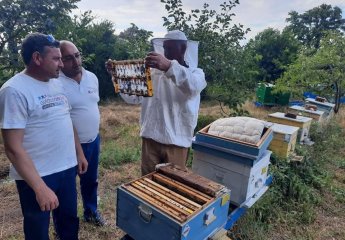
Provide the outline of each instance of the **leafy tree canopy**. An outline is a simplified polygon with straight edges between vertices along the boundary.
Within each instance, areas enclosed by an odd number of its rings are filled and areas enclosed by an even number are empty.
[[[76,8],[76,3],[80,0],[57,0],[53,1],[47,0],[2,0],[0,3],[0,61],[0,70],[9,69],[20,66],[18,58],[18,49],[23,38],[30,32],[35,32],[52,33],[56,28],[57,24],[68,18],[71,10]]]
[[[189,39],[199,41],[199,65],[204,71],[208,82],[207,95],[213,98],[216,98],[230,107],[240,114],[240,107],[252,90],[253,88],[253,75],[256,74],[245,67],[252,62],[252,58],[244,55],[243,49],[240,45],[240,41],[243,40],[245,35],[250,29],[245,29],[242,24],[234,24],[232,20],[233,16],[232,9],[239,4],[239,0],[223,2],[220,6],[220,10],[216,10],[210,9],[209,4],[205,3],[201,9],[195,9],[187,13],[182,9],[183,5],[181,0],[160,0],[165,6],[169,16],[163,17],[164,23],[168,30],[178,29],[186,33]]]
[[[114,25],[112,22],[105,20],[98,22],[94,21],[95,19],[91,11],[86,11],[80,15],[76,15],[64,24],[59,26],[55,34],[56,38],[72,41],[79,49],[82,53],[83,59],[83,64],[85,68],[94,73],[95,73],[99,80],[100,97],[103,99],[114,97],[114,93],[111,79],[106,70],[104,64],[109,58],[113,58],[117,54],[116,47],[118,42],[118,38],[114,33]]]
[[[324,32],[330,30],[343,33],[345,30],[345,19],[342,18],[342,10],[338,7],[333,7],[327,4],[323,4],[319,6],[305,12],[306,13],[300,14],[295,11],[291,11],[288,18],[286,20],[289,24],[287,28],[292,31],[297,38],[301,42],[308,47],[312,47],[319,48],[321,38],[327,34]]]
[[[288,64],[292,63],[296,58],[299,47],[299,43],[292,35],[289,31],[283,31],[281,34],[279,30],[268,28],[256,35],[255,38],[250,40],[246,46],[246,49],[252,49],[253,58],[257,58],[257,65],[260,73],[256,76],[258,81],[273,82],[281,76]]]
[[[319,48],[315,53],[306,49],[300,53],[295,63],[291,64],[285,73],[282,78],[278,79],[277,84],[277,89],[294,93],[300,95],[305,91],[312,91],[317,93],[321,96],[331,96],[339,108],[339,100],[342,95],[345,88],[345,37],[338,32],[329,32],[325,37],[321,39]]]
[[[149,52],[150,48],[150,44],[148,40],[149,38],[153,36],[152,31],[148,31],[143,29],[139,29],[135,24],[131,23],[131,27],[130,27],[119,34],[119,39],[123,41],[123,44],[125,44],[128,50],[128,59],[131,59],[142,58]]]

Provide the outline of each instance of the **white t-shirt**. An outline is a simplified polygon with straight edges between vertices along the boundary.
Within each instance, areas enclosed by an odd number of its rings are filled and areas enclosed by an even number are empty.
[[[70,108],[66,96],[64,95],[62,85],[57,81],[53,79],[47,82],[39,81],[23,73],[19,73],[6,82],[0,89],[0,127],[3,129],[25,129],[23,141],[23,146],[26,151],[32,160],[34,165],[40,176],[45,176],[68,169],[77,165],[73,128],[69,112]],[[16,171],[12,165],[10,171],[10,177],[17,180],[23,179]]]
[[[99,93],[98,80],[95,74],[94,74],[84,69],[82,71],[82,78],[79,84],[74,80],[66,76],[60,71],[60,76],[58,79],[62,84],[64,88],[64,92],[66,95],[71,106],[71,117],[78,134],[81,143],[88,143],[94,141],[97,136],[99,132],[100,118],[100,114],[98,106],[99,99]]]

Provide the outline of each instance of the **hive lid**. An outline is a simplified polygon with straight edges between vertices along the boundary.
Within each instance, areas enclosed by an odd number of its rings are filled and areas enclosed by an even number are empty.
[[[295,122],[300,122],[301,124],[301,122],[305,123],[313,120],[312,119],[312,118],[301,116],[297,116],[296,119],[292,118],[289,118],[284,115],[286,114],[281,112],[278,112],[270,114],[267,116],[275,118],[284,119]]]
[[[196,174],[188,170],[183,170],[178,166],[171,164],[172,165],[168,165],[161,167],[157,168],[157,172],[164,174],[164,175],[180,182],[199,191],[204,193],[213,197],[215,197],[222,193],[225,188],[226,190],[226,187],[222,185],[208,179],[202,176]]]
[[[317,110],[313,111],[315,110],[311,110],[305,109],[305,108],[301,106],[294,105],[288,108],[292,109],[297,110],[305,112],[319,115],[323,115],[324,113],[324,111]]]
[[[274,123],[272,127],[273,132],[275,132],[285,134],[292,134],[298,131],[299,129],[299,127],[290,126],[281,124]]]
[[[328,102],[324,102],[316,101],[316,100],[312,98],[308,98],[304,100],[307,102],[308,102],[318,105],[326,106],[332,108],[336,107],[335,106],[335,104]]]

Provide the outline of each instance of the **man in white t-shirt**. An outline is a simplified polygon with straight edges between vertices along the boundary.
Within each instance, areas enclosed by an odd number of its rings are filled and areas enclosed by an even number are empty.
[[[103,226],[105,222],[97,209],[98,168],[100,148],[99,126],[100,124],[100,114],[98,106],[99,98],[99,93],[98,80],[96,75],[86,70],[82,66],[81,54],[75,45],[69,41],[60,41],[60,48],[64,66],[61,70],[58,81],[62,83],[66,95],[71,106],[71,117],[78,134],[84,154],[88,162],[88,171],[84,174],[80,176],[80,184],[84,210],[84,220],[99,226]]]
[[[24,221],[23,220],[25,239],[29,240],[50,239],[48,234],[50,219],[50,213],[52,210],[57,234],[60,239],[78,239],[79,220],[77,214],[76,172],[83,173],[87,170],[87,162],[84,156],[70,117],[70,108],[61,84],[52,78],[57,78],[60,70],[63,65],[59,48],[59,43],[52,36],[38,33],[29,34],[23,41],[21,52],[25,66],[25,70],[8,80],[0,89],[0,123],[6,154],[11,163],[10,176],[16,180]]]

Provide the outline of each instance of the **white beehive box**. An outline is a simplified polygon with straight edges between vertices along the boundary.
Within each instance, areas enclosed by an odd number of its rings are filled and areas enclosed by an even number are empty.
[[[313,104],[317,106],[318,110],[324,111],[327,117],[328,118],[332,118],[334,114],[334,110],[335,104],[327,102],[321,102],[316,100],[312,98],[306,98],[305,101],[307,103]]]
[[[311,110],[305,109],[305,107],[295,105],[290,107],[289,108],[289,112],[297,115],[301,115],[307,117],[309,117],[318,122],[322,122],[327,118],[326,114],[327,115],[324,111],[316,110]]]
[[[220,153],[215,155],[211,153],[207,153],[207,149],[203,146],[198,146],[198,143],[193,142],[194,154],[192,166],[192,170],[196,173],[209,179],[219,183],[231,189],[231,202],[234,204],[239,206],[255,195],[258,191],[262,189],[267,179],[268,168],[270,161],[271,151],[266,150],[257,162],[253,165],[248,164],[247,161],[241,161],[240,157],[229,153],[216,150]],[[243,160],[247,160],[244,157]]]

